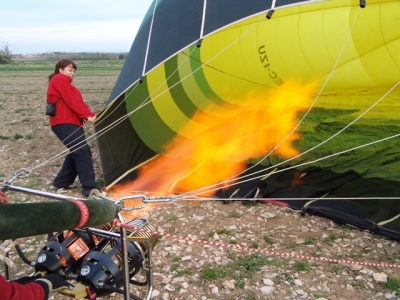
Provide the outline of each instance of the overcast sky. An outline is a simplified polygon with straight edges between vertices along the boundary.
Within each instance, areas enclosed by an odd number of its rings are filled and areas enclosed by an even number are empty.
[[[2,1],[0,8],[0,41],[1,49],[6,42],[14,54],[28,54],[52,52],[128,52],[143,18],[151,4],[152,0],[70,0],[66,1],[52,0],[15,0],[11,1]]]

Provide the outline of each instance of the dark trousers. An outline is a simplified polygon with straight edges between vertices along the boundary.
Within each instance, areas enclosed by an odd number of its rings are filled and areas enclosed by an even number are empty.
[[[54,181],[54,186],[58,188],[65,188],[72,184],[78,176],[82,186],[84,194],[89,194],[90,190],[97,187],[95,180],[95,176],[91,152],[85,138],[85,134],[83,128],[76,125],[68,124],[60,124],[51,128],[56,135],[71,152],[66,156],[62,167]]]

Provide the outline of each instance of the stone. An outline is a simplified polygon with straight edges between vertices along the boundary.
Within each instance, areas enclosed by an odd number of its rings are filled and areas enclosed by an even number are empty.
[[[228,280],[224,281],[222,285],[225,287],[223,288],[231,289],[231,290],[235,289],[235,281],[233,280]]]
[[[188,255],[189,256],[185,256],[181,258],[181,261],[188,261],[192,260],[192,256]]]
[[[182,285],[182,286],[184,289],[188,289],[189,288],[189,284],[187,282],[183,282]]]
[[[274,284],[274,282],[270,279],[264,278],[263,281],[264,285],[267,286],[273,286]]]
[[[396,292],[392,292],[394,293],[387,293],[384,295],[386,299],[395,299],[396,297]]]
[[[302,286],[303,284],[303,282],[301,280],[297,279],[295,279],[294,282],[295,285],[298,286]]]
[[[151,298],[154,298],[159,296],[160,294],[161,293],[157,290],[153,290],[151,296]]]
[[[373,276],[374,281],[379,283],[386,282],[387,282],[387,278],[388,276],[384,273],[374,273]]]
[[[170,284],[168,284],[163,288],[170,292],[175,291],[175,288]]]
[[[275,289],[274,287],[270,286],[264,286],[260,288],[261,293],[264,295],[268,295],[272,293]]]
[[[348,267],[352,270],[355,271],[361,270],[362,268],[362,266],[357,264],[352,264]]]

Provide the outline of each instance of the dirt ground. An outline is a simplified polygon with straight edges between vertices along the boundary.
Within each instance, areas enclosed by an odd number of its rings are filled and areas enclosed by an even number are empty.
[[[326,219],[308,215],[304,216],[275,205],[259,204],[244,205],[240,202],[225,204],[220,201],[186,201],[180,200],[138,212],[141,217],[146,217],[156,231],[176,235],[176,237],[161,236],[153,251],[153,299],[367,299],[400,299],[399,289],[400,269],[384,266],[388,264],[400,264],[400,246],[398,242],[338,224]],[[48,69],[24,71],[0,71],[0,180],[10,180],[15,172],[24,168],[30,171],[29,177],[14,179],[11,184],[41,191],[57,192],[52,186],[52,181],[58,171],[64,156],[56,157],[65,149],[52,132],[48,123],[48,117],[44,114],[47,77],[52,70]],[[119,71],[85,72],[79,73],[79,62],[78,70],[74,83],[82,92],[85,100],[95,112],[100,112],[116,81]],[[20,244],[29,258],[35,260],[38,251],[46,241],[45,236],[20,238]],[[7,190],[6,195],[11,203],[50,201],[45,198]],[[13,272],[16,277],[31,273],[32,268],[21,262],[14,251],[9,254],[18,266]],[[102,185],[102,172],[95,140],[91,145],[97,178]],[[133,285],[131,292],[146,298],[147,288]],[[376,280],[376,274],[387,275],[392,285]],[[81,197],[78,181],[78,189],[67,191],[66,196]],[[88,136],[94,134],[92,125],[86,124],[84,128]],[[124,299],[117,292],[104,299]],[[52,299],[72,299],[56,293]],[[355,266],[344,261],[360,262],[363,264]],[[219,243],[213,246],[198,240]],[[132,214],[123,214],[127,220],[133,218]],[[253,253],[255,249],[263,250],[258,256]],[[237,250],[229,249],[229,245],[241,248]],[[249,258],[254,259],[254,264],[249,264]],[[194,239],[185,242],[185,236]]]

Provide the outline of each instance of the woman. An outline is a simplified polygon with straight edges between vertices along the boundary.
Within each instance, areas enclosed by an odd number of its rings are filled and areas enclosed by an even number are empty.
[[[84,101],[79,90],[71,84],[77,67],[73,61],[66,59],[62,59],[56,64],[54,72],[49,77],[49,84],[47,92],[47,103],[56,103],[56,114],[50,117],[50,125],[52,130],[71,152],[66,156],[62,167],[54,181],[54,187],[59,188],[67,188],[72,184],[78,176],[82,186],[82,194],[87,197],[92,189],[99,189],[95,181],[95,176],[91,152],[85,138],[85,134],[82,126],[85,120],[91,123],[95,122],[96,115],[92,112]]]

